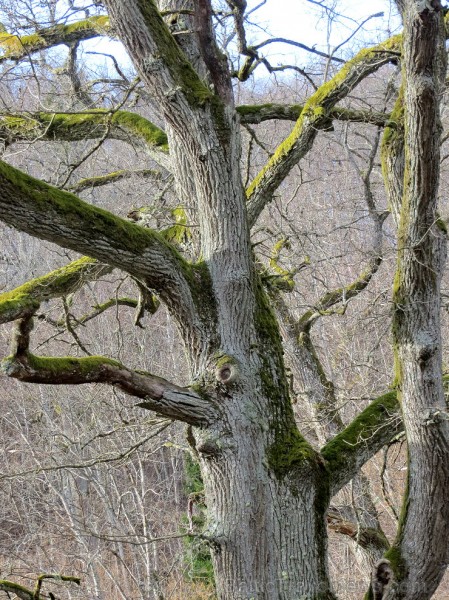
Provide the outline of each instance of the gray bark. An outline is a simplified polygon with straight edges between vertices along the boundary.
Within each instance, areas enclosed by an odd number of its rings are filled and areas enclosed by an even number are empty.
[[[289,395],[278,326],[254,265],[249,230],[283,178],[311,146],[318,129],[328,126],[331,108],[365,77],[390,60],[398,45],[398,40],[355,58],[320,96],[315,96],[282,151],[272,158],[250,192],[250,217],[240,174],[239,119],[233,105],[230,81],[211,35],[210,4],[205,0],[186,3],[194,10],[195,35],[174,38],[152,0],[104,0],[114,26],[127,49],[147,89],[162,113],[172,153],[170,162],[181,199],[191,199],[197,210],[202,262],[192,266],[160,234],[137,227],[24,175],[2,163],[0,167],[0,218],[18,228],[90,256],[132,274],[160,296],[177,322],[188,355],[192,384],[188,390],[149,374],[134,372],[113,361],[86,359],[86,363],[61,359],[58,364],[29,355],[27,321],[23,321],[11,359],[4,369],[19,379],[56,383],[102,381],[120,386],[143,400],[142,406],[193,425],[189,440],[201,464],[209,522],[204,535],[211,547],[219,600],[289,600],[302,597],[317,600],[333,600],[327,569],[326,513],[330,496],[351,480],[363,464],[396,432],[389,419],[396,416],[395,392],[377,399],[358,419],[327,443],[320,454],[310,446],[297,429]]]
[[[446,408],[443,390],[440,326],[440,284],[446,257],[446,233],[439,224],[436,210],[439,179],[439,152],[441,127],[439,115],[439,104],[445,76],[444,26],[442,8],[439,2],[423,2],[404,0],[398,3],[404,22],[404,58],[403,63],[405,127],[405,150],[404,189],[400,213],[398,263],[395,281],[393,333],[396,352],[398,391],[409,448],[408,494],[396,546],[395,560],[392,565],[397,581],[384,597],[423,600],[432,597],[443,575],[448,561],[449,507],[446,496],[449,485],[449,425],[445,415]]]

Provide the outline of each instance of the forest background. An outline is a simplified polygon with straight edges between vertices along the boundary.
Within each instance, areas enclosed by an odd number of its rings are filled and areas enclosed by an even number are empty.
[[[55,386],[17,382],[3,376],[0,403],[0,578],[32,588],[39,573],[59,573],[82,578],[80,587],[72,582],[54,582],[51,588],[59,598],[129,600],[214,598],[211,564],[201,535],[204,519],[202,484],[186,438],[186,426],[138,407],[121,390],[104,385]],[[282,280],[282,297],[289,314],[298,319],[313,312],[313,348],[322,372],[312,387],[286,337],[285,349],[291,395],[297,422],[314,447],[323,444],[333,427],[341,428],[392,385],[393,367],[391,332],[393,279],[396,265],[397,233],[388,207],[380,161],[381,138],[399,86],[399,66],[389,63],[368,77],[341,102],[342,113],[318,133],[313,146],[282,183],[253,231],[252,243],[259,263],[275,286]],[[97,110],[134,112],[163,127],[144,86],[114,44],[75,39],[27,53],[14,41],[35,31],[104,15],[101,3],[54,1],[1,1],[0,126],[4,161],[59,188],[74,192],[89,203],[147,227],[173,230],[173,239],[187,254],[195,251],[196,222],[185,219],[191,206],[181,203],[161,156],[137,136],[112,134],[112,125],[89,139],[80,133],[76,140],[48,139],[49,122],[37,132],[31,114]],[[189,374],[178,330],[164,306],[136,280],[120,271],[108,271],[57,299],[48,299],[35,316],[32,349],[36,354],[74,357],[105,355],[130,366],[188,386]],[[246,188],[293,127],[301,104],[362,48],[388,38],[397,31],[397,16],[384,20],[366,13],[366,21],[350,13],[350,3],[313,2],[321,29],[336,37],[317,45],[298,39],[309,47],[300,52],[288,42],[282,44],[282,56],[271,50],[271,43],[259,49],[264,58],[255,72],[234,81],[236,105],[283,105],[289,109],[279,118],[251,118],[251,112],[242,110],[242,171]],[[369,586],[372,567],[394,539],[399,518],[407,468],[404,434],[400,433],[363,467],[363,475],[333,498],[328,514],[330,574],[340,600],[361,598]],[[77,259],[79,254],[1,225],[1,290],[7,291]],[[217,4],[216,33],[237,73],[245,66],[225,1]],[[248,15],[250,38],[266,40],[271,34],[263,6]],[[442,102],[441,190],[447,186],[447,98]],[[447,356],[449,292],[446,271],[442,289],[443,365]],[[330,404],[312,411],[316,385],[326,387]],[[6,323],[1,331],[2,356],[8,356],[12,326]],[[106,38],[115,35],[106,21],[100,21],[94,34]],[[449,596],[449,581],[446,577],[433,597],[440,600]],[[371,114],[371,120],[345,118],[343,109]],[[439,198],[443,221],[449,213],[446,197]],[[325,302],[338,289],[338,302]],[[13,113],[18,121],[5,121]]]

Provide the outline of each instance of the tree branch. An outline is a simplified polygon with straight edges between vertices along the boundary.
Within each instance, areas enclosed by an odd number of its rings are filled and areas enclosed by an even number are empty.
[[[240,105],[236,109],[240,116],[240,120],[242,124],[257,124],[269,120],[284,120],[297,121],[304,109],[304,105],[297,104],[287,105],[270,103],[259,105]],[[387,124],[390,117],[388,114],[374,111],[368,111],[335,107],[329,110],[329,117],[333,120],[337,120],[349,122],[365,123],[383,127]]]
[[[3,591],[8,594],[13,594],[22,600],[34,600],[34,592],[25,587],[10,581],[4,580],[0,580],[0,591]]]
[[[4,162],[0,162],[0,220],[20,230],[78,252],[85,253],[100,261],[121,269],[143,281],[159,295],[195,347],[202,330],[190,285],[192,268],[170,244],[157,232],[137,226],[106,211],[85,203],[72,194],[57,189],[27,175]]]
[[[51,272],[45,275],[29,281],[13,290],[0,294],[0,323],[4,323],[18,319],[37,309],[41,303],[50,299],[63,296],[74,292],[79,289],[88,281],[96,280],[112,271],[112,267],[88,257],[84,257],[66,266]]]
[[[347,519],[341,516],[338,509],[331,507],[327,513],[327,523],[330,530],[350,538],[358,544],[362,549],[371,550],[374,546],[377,550],[381,557],[390,547],[388,540],[380,529],[369,527],[360,527],[359,523]]]
[[[80,358],[70,357],[41,357],[29,353],[29,344],[33,318],[29,316],[18,321],[12,345],[12,354],[0,363],[1,372],[10,377],[26,382],[54,385],[77,385],[91,383],[104,383],[116,386],[128,394],[144,400],[137,406],[154,411],[160,415],[198,426],[209,425],[216,416],[216,411],[210,402],[187,388],[180,387],[164,379],[143,371],[134,371],[127,368],[117,361],[101,356],[92,356]]]
[[[161,177],[161,173],[159,171],[152,169],[142,169],[137,171],[129,170],[121,170],[106,174],[107,175],[96,176],[82,179],[70,187],[70,191],[76,194],[86,189],[90,189],[103,186],[136,176],[144,178],[150,178],[158,181]]]
[[[104,110],[69,113],[48,113],[44,112],[32,113],[0,114],[0,139],[4,140],[7,145],[19,140],[34,141],[38,140],[61,141],[83,141],[87,139],[100,139],[106,134],[108,138],[120,140],[141,148],[157,162],[166,168],[170,170],[170,160],[168,154],[168,144],[166,134],[147,119],[135,113],[120,110],[113,112]]]
[[[7,580],[0,580],[0,591],[4,591],[9,596],[10,592],[22,600],[41,600],[41,589],[44,579],[51,579],[59,581],[66,581],[75,583],[78,585],[82,584],[80,578],[72,576],[67,576],[56,574],[41,574],[36,581],[35,589],[31,590],[23,586]]]
[[[13,60],[18,61],[29,56],[35,52],[43,50],[62,44],[71,44],[109,33],[111,29],[108,15],[94,16],[87,19],[66,25],[61,24],[39,30],[33,34],[20,37],[6,32],[0,33],[0,46],[3,50],[3,54],[0,57],[0,63],[9,60]]]
[[[376,399],[363,411],[341,432],[322,448],[321,453],[328,466],[330,480],[331,496],[333,496],[357,474],[361,467],[398,433],[404,429],[399,412],[399,406],[396,392],[392,391]]]
[[[398,35],[368,50],[361,51],[352,60],[347,62],[337,74],[328,82],[324,84],[313,94],[305,105],[297,122],[291,133],[278,147],[276,151],[250,185],[247,191],[249,222],[253,226],[266,204],[270,202],[275,191],[291,170],[310,149],[319,130],[329,128],[332,119],[331,111],[337,103],[349,94],[362,80],[385,64],[396,58],[400,48],[401,37]]]

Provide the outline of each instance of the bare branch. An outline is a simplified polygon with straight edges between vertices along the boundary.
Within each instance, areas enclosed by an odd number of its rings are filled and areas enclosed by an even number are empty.
[[[310,47],[299,42],[285,38],[279,37],[274,37],[266,40],[252,47],[256,51],[263,47],[273,43],[280,43],[290,45],[304,50],[308,52],[327,59],[332,60],[341,64],[347,62],[343,59],[336,57],[325,52],[320,51],[313,47]]]
[[[357,542],[361,547],[366,549],[374,547],[378,548],[381,555],[391,547],[388,540],[379,529],[368,527],[360,527],[359,523],[351,521],[341,516],[338,510],[331,507],[327,513],[327,522],[329,529],[335,532],[348,537]]]

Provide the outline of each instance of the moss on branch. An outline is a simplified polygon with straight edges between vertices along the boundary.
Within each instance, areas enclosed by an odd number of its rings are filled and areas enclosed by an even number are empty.
[[[78,193],[86,189],[99,187],[130,178],[134,176],[148,178],[160,179],[160,172],[153,169],[143,169],[138,171],[126,170],[121,170],[109,173],[105,175],[84,178],[78,181],[75,185],[71,186],[70,191]]]
[[[151,73],[163,69],[169,72],[175,86],[181,89],[192,106],[202,106],[215,95],[200,78],[191,64],[175,40],[154,2],[145,0],[138,0],[137,4],[157,51],[153,52],[152,56],[148,56],[141,66],[142,71]]]
[[[8,596],[12,593],[22,600],[39,600],[42,598],[41,593],[41,588],[44,581],[50,579],[60,581],[72,582],[80,585],[82,580],[78,577],[52,574],[43,574],[38,576],[34,590],[29,589],[17,583],[6,580],[0,580],[0,591],[4,591]],[[54,597],[52,593],[49,597]],[[46,593],[44,597],[47,597]]]
[[[323,447],[321,454],[326,462],[330,475],[331,481],[336,491],[353,477],[362,464],[377,452],[384,445],[394,437],[402,428],[402,422],[399,417],[399,407],[396,391],[391,391],[381,396],[375,400],[364,410],[342,431]]]
[[[80,288],[86,282],[97,278],[111,271],[111,267],[100,263],[94,259],[88,257],[84,257],[78,260],[38,278],[33,279],[10,291],[0,294],[0,322],[5,322],[15,320],[30,312],[34,312],[39,306],[41,302],[71,293]]]
[[[0,202],[0,217],[6,222],[30,233],[57,243],[66,238],[76,237],[75,231],[82,232],[82,236],[95,250],[95,243],[101,239],[108,242],[111,248],[121,249],[137,257],[153,246],[168,250],[173,257],[182,258],[159,233],[131,223],[103,209],[91,205],[81,200],[71,193],[60,190],[28,175],[4,162],[0,162],[0,184],[5,194],[4,202]],[[39,235],[40,223],[25,223],[21,227],[18,222],[23,210],[28,211],[25,217],[25,222],[33,218],[38,221],[39,215],[43,215],[46,223],[54,230],[54,236]],[[78,250],[76,239],[73,244],[66,245]],[[65,235],[61,230],[68,227],[72,230]]]
[[[31,113],[26,115],[16,114],[12,115],[4,114],[0,116],[0,136],[10,143],[19,140],[30,140],[41,139],[63,141],[80,141],[101,138],[109,130],[109,137],[129,142],[139,142],[148,148],[157,149],[161,152],[168,153],[168,143],[166,134],[147,119],[136,113],[125,111],[118,111],[114,113],[104,110],[92,110],[94,111],[71,113],[49,113],[45,112]]]
[[[297,121],[304,109],[304,105],[297,104],[287,105],[272,103],[257,105],[240,105],[236,109],[243,124],[257,124],[269,120],[284,120]],[[332,119],[350,122],[365,123],[372,124],[381,127],[385,126],[389,118],[389,114],[373,111],[368,111],[339,107],[335,107],[330,110],[330,116]]]
[[[309,99],[305,105],[291,133],[277,148],[266,164],[251,183],[247,190],[249,204],[248,210],[251,227],[255,222],[266,204],[270,201],[274,192],[297,162],[309,151],[319,130],[328,129],[332,126],[332,116],[331,112],[337,102],[344,98],[365,78],[396,57],[400,49],[401,36],[397,35],[374,47],[361,50],[352,60],[348,61],[336,75],[329,81],[323,84]]]
[[[65,25],[59,24],[48,28],[42,29],[32,34],[23,36],[19,36],[6,32],[0,33],[0,47],[4,51],[0,58],[0,62],[6,60],[19,60],[34,52],[52,47],[61,44],[67,44],[79,41],[90,39],[97,36],[107,34],[110,30],[109,16],[103,15],[101,16],[94,16],[87,19]]]

